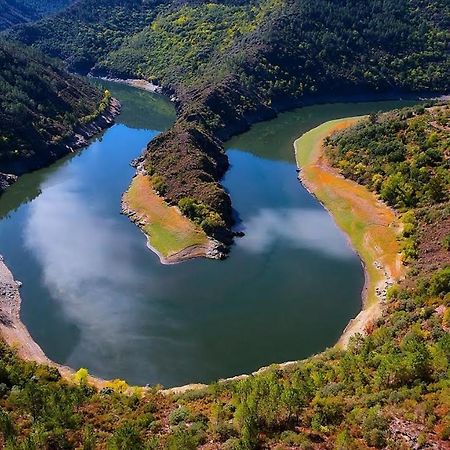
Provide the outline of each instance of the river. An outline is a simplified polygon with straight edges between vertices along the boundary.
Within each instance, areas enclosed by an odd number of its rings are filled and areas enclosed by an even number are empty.
[[[145,236],[120,211],[120,200],[134,172],[129,162],[139,155],[147,142],[174,121],[174,110],[169,101],[158,95],[109,82],[107,86],[123,105],[123,111],[116,124],[82,151],[66,158],[48,168],[24,176],[0,198],[0,252],[17,279],[22,281],[22,319],[35,339],[51,359],[74,368],[87,367],[92,374],[106,378],[122,378],[133,384],[161,384],[167,387],[195,382],[206,382],[255,370],[271,363],[304,358],[334,344],[347,323],[360,309],[364,275],[359,259],[349,247],[346,238],[323,208],[299,183],[296,177],[292,141],[305,131],[327,120],[392,108],[400,102],[349,103],[307,107],[283,114],[271,121],[255,125],[250,131],[229,141],[226,145],[231,167],[222,182],[232,197],[239,228],[245,231],[245,237],[237,239],[229,258],[221,262],[201,259],[170,266],[161,265],[157,256],[147,249]]]

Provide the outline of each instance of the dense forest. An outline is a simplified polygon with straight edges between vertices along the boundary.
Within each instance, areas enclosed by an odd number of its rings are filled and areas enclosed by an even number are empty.
[[[318,0],[255,0],[244,2],[238,0],[173,2],[124,0],[106,1],[80,0],[63,12],[34,24],[24,26],[13,33],[16,38],[64,60],[70,69],[100,75],[142,78],[161,84],[165,92],[177,97],[178,119],[175,128],[150,145],[146,154],[147,163],[161,188],[161,193],[171,203],[188,202],[199,206],[194,210],[205,212],[208,220],[198,219],[213,234],[227,235],[231,222],[229,199],[220,184],[222,161],[220,140],[244,130],[254,121],[274,116],[278,111],[311,99],[358,93],[445,91],[448,87],[450,10],[446,0],[376,0],[371,2]],[[195,173],[176,165],[191,157]],[[201,145],[215,141],[216,150],[211,152]],[[190,143],[188,151],[183,144],[186,140]],[[178,158],[173,155],[173,149],[180,153]],[[199,141],[198,134],[208,138]]]
[[[67,74],[56,61],[52,61],[36,50],[4,40],[0,40],[0,172],[18,175],[49,163],[69,151],[67,139],[72,137],[78,127],[94,119],[109,106],[109,96],[78,77]]]
[[[1,12],[0,17],[0,31],[4,30],[17,25],[37,20],[45,16],[62,9],[70,3],[70,0],[0,0],[0,8]]]
[[[369,120],[334,136],[329,141],[330,148],[329,155],[336,166],[340,168],[343,175],[365,185],[380,194],[381,198],[389,204],[399,209],[406,209],[416,207],[428,207],[449,199],[450,187],[450,163],[449,159],[450,139],[450,116],[447,105],[426,108],[422,106],[380,115],[372,114]]]
[[[391,202],[405,222],[403,243],[414,233],[417,252],[408,259],[409,272],[405,280],[389,289],[382,317],[366,327],[367,336],[355,335],[346,350],[336,348],[283,368],[275,366],[245,379],[213,384],[206,388],[179,393],[163,393],[157,387],[146,389],[129,387],[119,379],[100,390],[87,384],[87,371],[81,368],[70,382],[61,378],[56,369],[23,362],[8,347],[0,346],[0,428],[2,443],[8,449],[81,449],[147,450],[151,449],[184,450],[320,449],[349,450],[382,448],[397,449],[444,449],[450,446],[450,207],[447,180],[442,196],[436,198],[423,188],[414,203]],[[371,181],[382,169],[386,174],[413,171],[418,164],[425,177],[433,177],[442,168],[448,167],[448,153],[450,108],[448,104],[426,108],[409,108],[369,118],[352,128],[328,139],[329,153],[337,167],[344,171],[348,166],[373,161],[373,173],[362,174],[358,180],[378,192],[383,190]],[[406,149],[403,161],[388,156],[395,151],[392,143],[403,140]],[[389,151],[380,156],[381,139],[386,141]],[[430,244],[435,246],[430,255]],[[420,153],[426,156],[418,161]]]

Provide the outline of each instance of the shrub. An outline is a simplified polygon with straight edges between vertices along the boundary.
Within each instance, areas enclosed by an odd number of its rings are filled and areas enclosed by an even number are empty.
[[[200,441],[199,437],[191,430],[184,428],[179,428],[174,431],[168,438],[166,446],[167,450],[196,450]]]
[[[450,234],[447,234],[449,235],[445,236],[442,242],[443,247],[447,250],[450,251]]]
[[[448,266],[436,272],[432,277],[430,283],[429,291],[430,295],[444,295],[450,292],[450,266]]]
[[[143,444],[138,432],[137,431],[134,426],[127,422],[115,431],[113,435],[108,444],[108,449],[113,450],[143,450]]]
[[[83,446],[83,450],[95,450],[96,446],[96,436],[93,430],[92,426],[89,426],[85,428],[84,433]]]
[[[169,418],[169,423],[172,425],[177,425],[189,419],[190,413],[188,409],[184,407],[179,407],[170,413]]]
[[[15,433],[14,425],[13,424],[9,415],[6,411],[1,408],[0,409],[0,431],[3,435],[6,441],[7,441],[14,437]]]
[[[178,202],[178,206],[183,214],[196,223],[201,226],[206,233],[211,233],[225,225],[225,224],[219,214],[207,205],[190,197],[184,197]]]
[[[299,449],[304,450],[308,450],[313,448],[311,442],[305,434],[301,433],[296,433],[292,431],[284,431],[281,436],[281,440],[287,445],[294,446]]]
[[[167,192],[167,185],[163,176],[159,175],[153,175],[151,179],[153,187],[158,194],[163,195]]]
[[[386,445],[386,441],[388,430],[388,426],[387,422],[379,413],[378,409],[372,408],[368,413],[366,418],[363,423],[362,429],[364,438],[369,446],[372,446],[377,448],[381,448]]]
[[[81,386],[86,385],[88,380],[88,370],[85,368],[81,368],[75,373],[74,377],[74,381]]]
[[[121,394],[125,393],[128,389],[129,387],[127,383],[123,380],[119,379],[115,379],[107,383],[107,387],[111,388],[112,389],[116,392]]]

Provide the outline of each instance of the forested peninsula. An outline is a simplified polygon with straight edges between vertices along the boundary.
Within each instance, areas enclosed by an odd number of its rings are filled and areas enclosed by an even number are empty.
[[[236,133],[246,130],[253,122],[273,117],[281,110],[310,101],[316,102],[342,95],[397,95],[401,92],[441,92],[448,88],[449,58],[449,6],[444,0],[423,1],[419,0],[347,2],[292,0],[225,1],[215,3],[179,2],[81,0],[57,15],[20,28],[12,33],[13,37],[50,55],[62,58],[71,70],[105,76],[145,79],[157,84],[176,101],[178,118],[173,127],[149,144],[141,162],[157,190],[169,204],[176,205],[211,236],[229,244],[231,237],[232,215],[231,200],[219,182],[228,165],[221,141]]]

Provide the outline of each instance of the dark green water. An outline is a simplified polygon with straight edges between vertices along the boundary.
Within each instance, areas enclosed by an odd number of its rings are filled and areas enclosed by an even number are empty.
[[[48,168],[25,176],[0,199],[0,250],[17,279],[22,281],[22,318],[33,336],[50,358],[73,367],[87,367],[93,374],[108,378],[123,378],[134,384],[159,383],[170,386],[194,382],[205,382],[254,370],[266,364],[302,358],[334,344],[347,323],[359,310],[363,276],[360,262],[326,212],[298,183],[293,162],[292,140],[308,129],[328,119],[391,108],[393,103],[347,104],[316,106],[284,114],[274,121],[257,125],[249,132],[231,141],[228,152],[232,166],[223,182],[229,191],[246,236],[236,242],[229,259],[223,262],[198,260],[166,267],[145,247],[146,239],[138,229],[120,214],[120,199],[134,172],[128,163],[140,154],[146,143],[173,121],[173,108],[162,97],[118,85],[109,85],[110,90],[123,102],[124,110],[117,123],[83,151]]]

